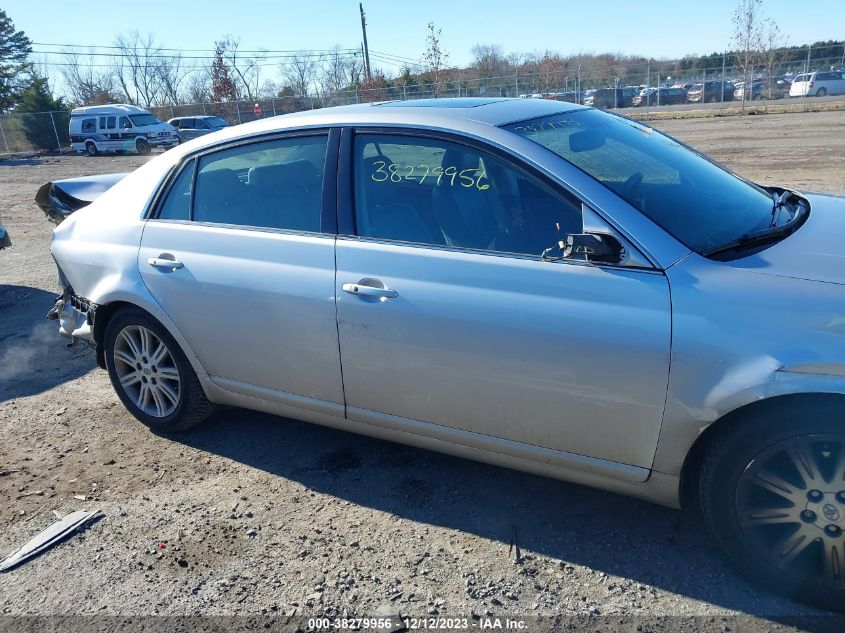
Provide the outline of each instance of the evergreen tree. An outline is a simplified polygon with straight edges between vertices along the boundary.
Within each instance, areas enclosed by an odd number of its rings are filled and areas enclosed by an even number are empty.
[[[27,56],[31,53],[31,40],[21,31],[16,31],[13,23],[4,10],[0,9],[0,112],[8,111],[17,103],[20,94],[25,88],[27,84],[27,72],[32,68]]]
[[[62,98],[55,98],[50,90],[48,80],[43,77],[32,75],[29,79],[29,84],[20,94],[14,112],[21,114],[24,131],[28,140],[34,147],[42,149],[59,149],[58,145],[57,134],[61,137],[68,129],[69,116],[67,112],[67,107]]]

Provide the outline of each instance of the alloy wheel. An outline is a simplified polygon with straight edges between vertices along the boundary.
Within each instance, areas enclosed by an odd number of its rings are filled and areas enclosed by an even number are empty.
[[[845,590],[845,436],[827,434],[796,437],[780,441],[761,453],[747,465],[740,478],[735,501],[739,524],[754,550],[771,564],[800,581],[823,588]]]
[[[175,360],[167,346],[152,330],[140,325],[132,325],[124,328],[119,332],[115,340],[113,354],[115,371],[122,389],[132,402],[144,413],[157,418],[163,418],[173,413],[179,404],[181,393],[181,380]]]

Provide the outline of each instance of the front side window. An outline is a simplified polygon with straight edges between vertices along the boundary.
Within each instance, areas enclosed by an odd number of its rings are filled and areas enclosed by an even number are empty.
[[[148,113],[144,114],[129,115],[129,118],[133,121],[134,125],[138,127],[154,125],[161,123],[154,115]]]
[[[125,116],[121,116],[119,120],[119,124],[121,129],[131,129],[132,125],[128,117]]]
[[[360,134],[355,139],[355,205],[358,236],[445,246],[539,256],[568,233],[580,233],[583,225],[579,202],[564,196],[510,163],[485,152],[447,141],[398,135]]]
[[[254,143],[223,150],[199,158],[192,208],[194,221],[315,232],[320,231],[323,171],[327,148],[327,135],[288,138]]]
[[[593,110],[584,109],[503,126],[509,130],[550,150],[603,184],[691,249],[703,253],[731,242],[746,234],[767,229],[771,225],[773,200],[768,192],[738,177],[655,130],[626,119]]]

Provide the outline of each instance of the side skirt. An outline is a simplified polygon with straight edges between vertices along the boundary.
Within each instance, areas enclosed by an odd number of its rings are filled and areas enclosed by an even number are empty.
[[[672,507],[679,507],[679,478],[647,469],[530,445],[429,423],[348,407],[349,418],[345,419],[343,405],[274,390],[211,375],[208,396],[215,403],[254,410],[447,454],[631,496]]]

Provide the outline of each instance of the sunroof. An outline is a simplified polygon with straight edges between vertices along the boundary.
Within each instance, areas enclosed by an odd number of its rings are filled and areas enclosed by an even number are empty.
[[[469,97],[465,98],[438,98],[414,100],[394,101],[378,104],[375,107],[433,107],[456,108],[468,108],[477,107],[506,100],[502,98],[488,98]]]

